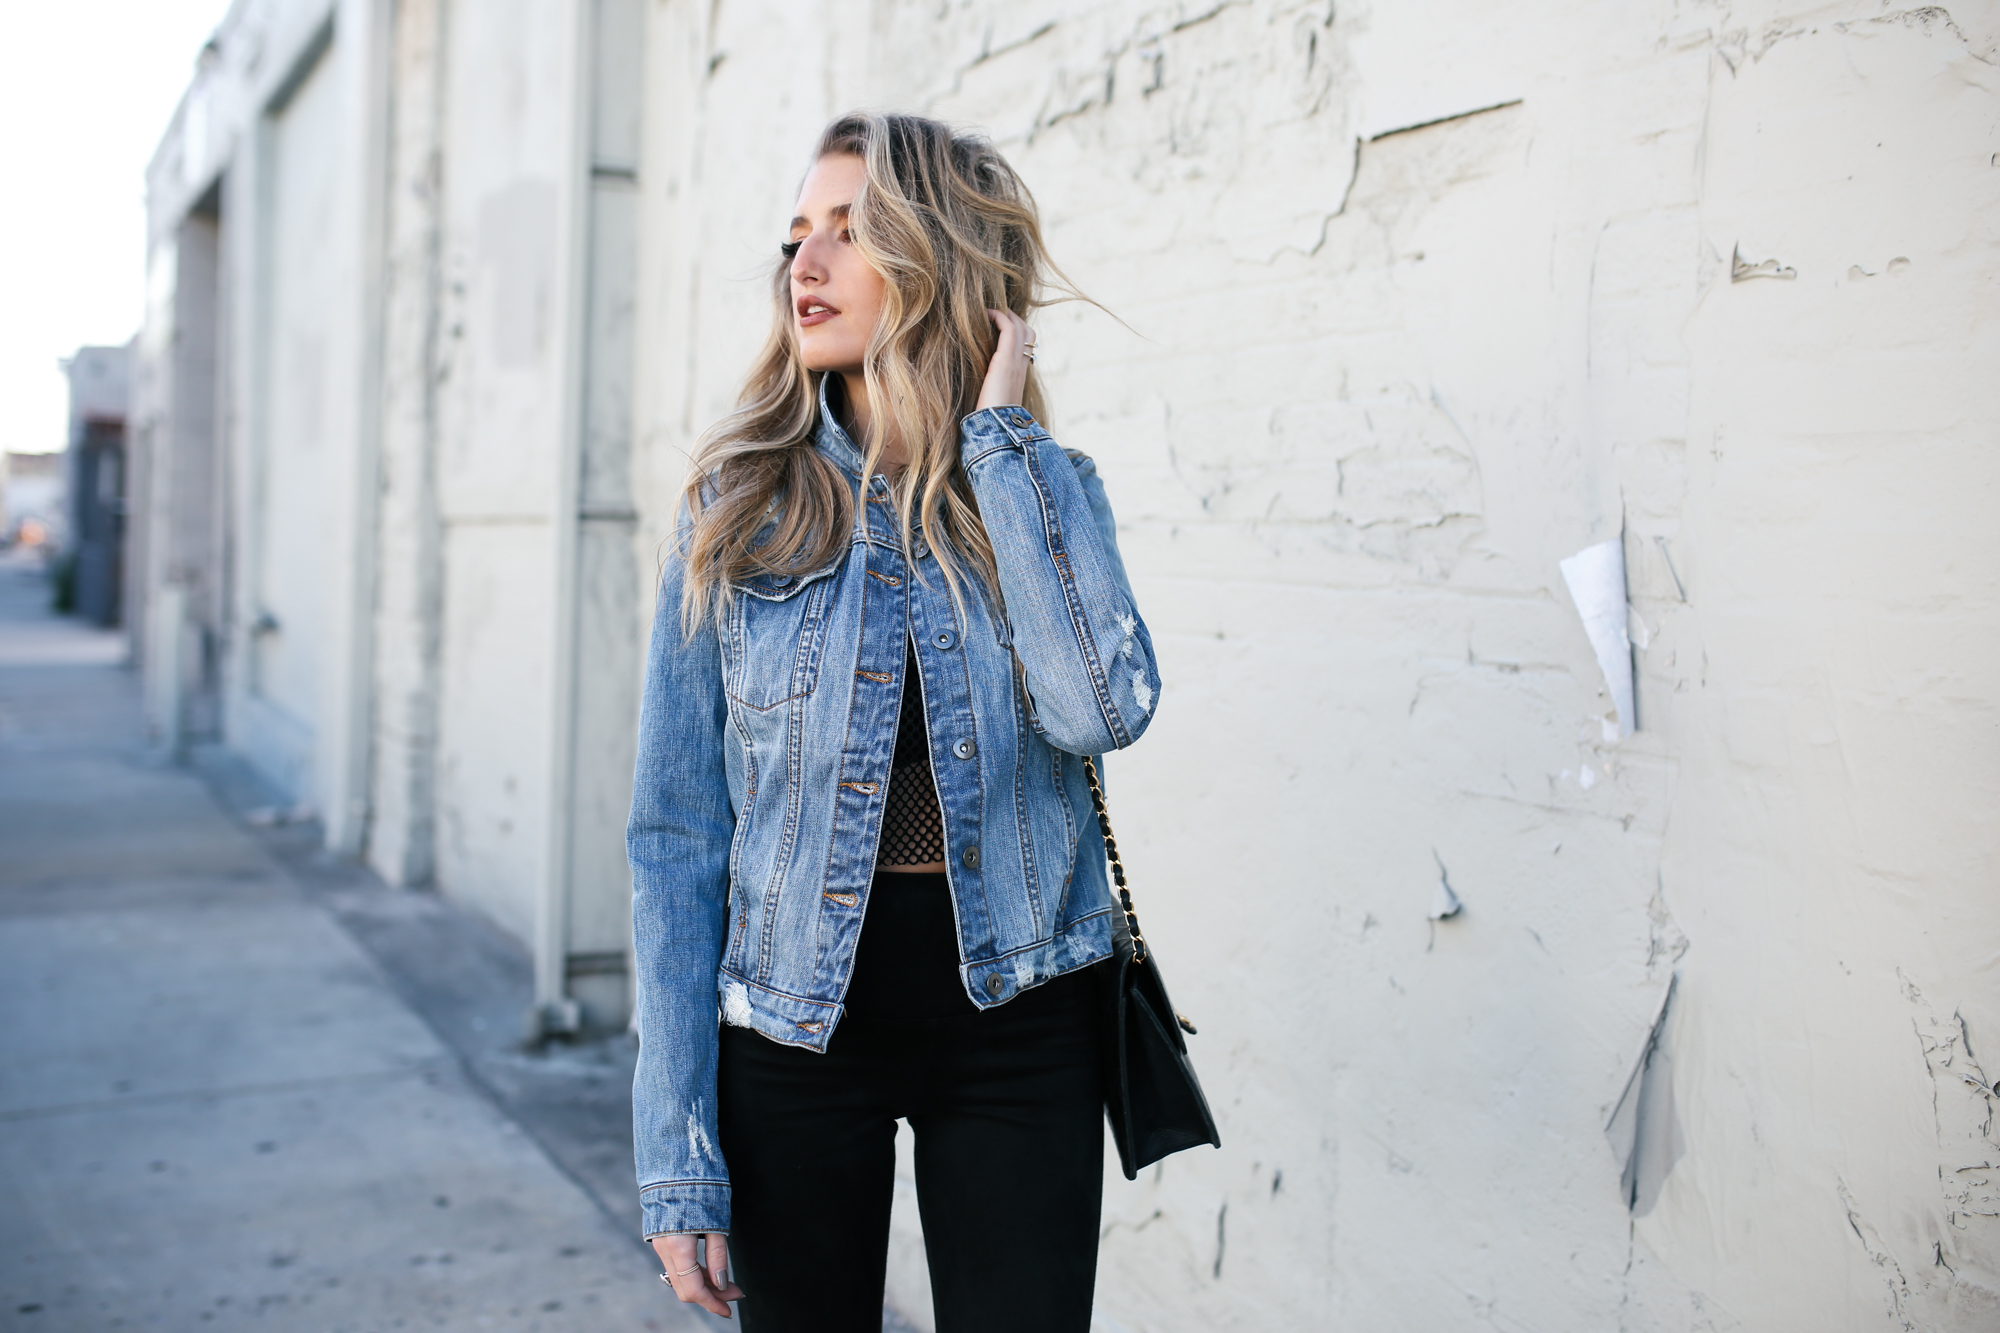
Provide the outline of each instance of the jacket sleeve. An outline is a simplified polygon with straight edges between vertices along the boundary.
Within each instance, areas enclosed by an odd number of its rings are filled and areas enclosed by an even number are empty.
[[[645,1236],[727,1229],[731,1221],[728,1172],[717,1145],[718,972],[727,921],[728,859],[736,822],[725,768],[726,720],[719,641],[711,618],[691,639],[683,634],[680,607],[686,569],[677,551],[668,558],[655,613],[644,679],[633,800],[626,836],[634,889],[635,1020],[640,1046],[634,1081],[634,1141]]]
[[[1077,754],[1097,754],[1131,745],[1147,728],[1158,702],[1160,681],[1148,630],[1140,618],[1116,544],[1112,515],[1094,466],[1087,458],[1074,461],[1023,407],[999,407],[975,412],[962,423],[961,454],[993,546],[1015,652],[1024,669],[1035,725],[1056,747]]]

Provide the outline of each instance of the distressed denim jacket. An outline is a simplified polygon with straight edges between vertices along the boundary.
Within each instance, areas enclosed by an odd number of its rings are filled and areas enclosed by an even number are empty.
[[[1091,461],[1070,455],[1022,408],[979,411],[962,422],[961,457],[994,547],[1005,614],[970,579],[959,612],[925,543],[903,550],[886,484],[874,477],[847,549],[833,564],[794,575],[760,575],[738,586],[728,608],[687,638],[679,614],[686,567],[670,553],[661,585],[646,669],[628,844],[633,880],[639,1057],[634,1086],[636,1163],[647,1236],[728,1229],[731,1191],[717,1140],[718,1021],[753,1029],[771,1040],[823,1052],[838,1022],[867,909],[903,689],[920,689],[941,813],[963,979],[970,1001],[984,1009],[1111,953],[1111,906],[1102,847],[1079,757],[1131,745],[1150,723],[1161,689],[1152,648],[1116,548],[1112,515]],[[828,410],[823,387],[817,446],[860,484],[861,455]],[[906,636],[914,640],[920,680],[906,680]]]

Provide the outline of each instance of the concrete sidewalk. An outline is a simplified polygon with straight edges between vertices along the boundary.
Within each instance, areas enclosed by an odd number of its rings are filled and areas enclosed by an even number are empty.
[[[519,975],[507,942],[428,894],[393,894],[353,868],[314,862],[309,829],[256,832],[231,816],[210,788],[253,799],[253,781],[217,761],[210,782],[146,753],[133,674],[118,665],[115,639],[47,616],[38,574],[0,563],[0,1119],[0,1329],[587,1330],[725,1328],[674,1303],[637,1240],[627,1141],[617,1112],[630,1057],[618,1043],[538,1057],[512,1049]],[[433,954],[444,979],[426,993],[419,969],[398,970],[397,953]]]

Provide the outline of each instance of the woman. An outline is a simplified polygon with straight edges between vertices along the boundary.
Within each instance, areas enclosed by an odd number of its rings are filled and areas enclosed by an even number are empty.
[[[920,1205],[939,1329],[1087,1329],[1096,1259],[1103,1131],[1090,968],[1112,953],[1112,901],[1081,758],[1133,743],[1151,720],[1160,680],[1119,556],[1109,507],[1091,461],[1065,452],[1039,423],[1030,311],[1049,272],[1032,199],[990,143],[916,116],[849,115],[824,132],[774,274],[775,325],[736,410],[703,440],[668,554],[649,654],[630,830],[641,1054],[635,1081],[635,1144],[645,1228],[679,1297],[723,1316],[740,1296],[746,1329],[879,1329],[898,1118],[914,1129]]]

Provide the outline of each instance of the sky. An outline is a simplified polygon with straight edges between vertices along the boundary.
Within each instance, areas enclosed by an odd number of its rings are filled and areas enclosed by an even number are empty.
[[[0,44],[0,161],[5,164],[6,200],[0,211],[0,449],[21,452],[51,451],[66,446],[66,385],[57,363],[83,345],[124,343],[138,330],[144,299],[144,170],[192,73],[201,47],[228,10],[230,0],[61,0],[57,3],[10,5],[7,40]]]

